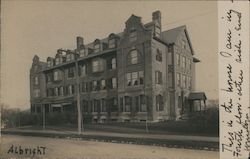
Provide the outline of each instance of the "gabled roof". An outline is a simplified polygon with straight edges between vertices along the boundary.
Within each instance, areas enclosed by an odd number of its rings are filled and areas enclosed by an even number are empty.
[[[206,100],[207,98],[204,92],[193,92],[189,94],[188,99],[189,100]]]
[[[185,34],[188,40],[189,45],[191,50],[191,53],[194,54],[194,52],[192,46],[191,41],[190,39],[185,25],[178,27],[168,30],[162,32],[161,35],[161,39],[167,43],[170,44],[176,43],[178,36],[184,31]]]

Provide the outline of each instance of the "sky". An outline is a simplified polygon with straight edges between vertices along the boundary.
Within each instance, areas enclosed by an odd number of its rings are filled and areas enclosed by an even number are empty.
[[[1,6],[1,87],[1,102],[12,107],[18,107],[22,109],[26,109],[30,107],[29,73],[34,55],[38,55],[42,61],[46,61],[47,56],[55,56],[57,49],[61,48],[74,49],[76,46],[76,36],[84,36],[84,44],[92,42],[97,38],[102,38],[106,37],[111,33],[118,33],[123,31],[125,27],[125,21],[133,14],[142,17],[142,23],[150,22],[152,18],[152,12],[160,9],[162,16],[162,31],[183,25],[186,25],[195,52],[195,56],[202,61],[196,65],[196,87],[197,91],[204,91],[209,99],[218,99],[218,67],[217,48],[218,46],[217,1],[126,1],[64,1],[31,1],[11,0],[13,1],[3,0]]]

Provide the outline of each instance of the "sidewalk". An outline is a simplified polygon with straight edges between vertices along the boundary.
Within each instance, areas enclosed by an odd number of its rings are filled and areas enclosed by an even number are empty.
[[[195,136],[181,135],[159,134],[145,134],[147,133],[141,134],[130,134],[120,133],[93,131],[85,131],[80,134],[80,135],[75,131],[69,131],[47,130],[29,130],[11,129],[7,129],[2,131],[3,134],[23,135],[28,136],[54,137],[55,138],[79,138],[85,140],[92,140],[108,142],[126,143],[151,145],[155,145],[171,147],[193,148],[200,149],[207,149],[218,150],[219,146],[219,138],[217,137]]]

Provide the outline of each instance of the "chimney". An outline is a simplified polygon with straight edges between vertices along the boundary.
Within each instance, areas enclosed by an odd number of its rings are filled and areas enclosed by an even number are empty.
[[[161,12],[158,10],[152,13],[152,19],[153,21],[158,23],[161,28]]]
[[[84,44],[84,40],[83,37],[77,36],[76,38],[77,46],[77,50],[81,49]]]

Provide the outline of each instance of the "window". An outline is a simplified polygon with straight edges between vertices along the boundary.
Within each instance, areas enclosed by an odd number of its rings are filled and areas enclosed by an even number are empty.
[[[180,73],[178,73],[176,74],[177,82],[177,86],[181,86],[181,77]]]
[[[116,64],[117,66],[116,59],[117,58],[112,58],[111,63],[111,67],[112,69],[116,69]]]
[[[191,77],[189,76],[187,76],[187,88],[190,89],[191,89]]]
[[[112,78],[112,89],[118,88],[117,87],[117,79],[116,78]]]
[[[74,85],[69,85],[68,88],[68,94],[71,95],[75,93],[75,90]]]
[[[130,112],[131,110],[132,98],[127,96],[125,96],[125,107],[124,111],[126,112]]]
[[[188,67],[187,65],[188,69],[190,69],[191,71],[192,67],[191,59],[188,59]]]
[[[35,86],[36,85],[40,84],[39,83],[39,80],[37,75],[34,79]]]
[[[85,55],[85,49],[81,49],[79,52],[80,57],[84,57]]]
[[[62,62],[62,57],[57,57],[55,60],[55,65],[61,64]]]
[[[113,38],[109,40],[108,43],[108,47],[111,48],[115,48],[116,46],[116,42],[115,38]]]
[[[64,95],[64,87],[62,86],[58,88],[61,89],[59,91],[59,95],[62,96]]]
[[[138,72],[132,72],[132,83],[134,86],[139,85],[138,76]]]
[[[103,78],[101,81],[101,85],[100,88],[101,90],[105,90],[106,88],[106,82]]]
[[[75,73],[74,67],[70,67],[69,69],[68,67],[68,78],[73,78]]]
[[[80,75],[82,76],[86,76],[86,65],[81,65],[80,68]]]
[[[107,112],[106,101],[105,99],[101,99],[101,112]]]
[[[118,110],[118,105],[117,98],[112,98],[110,102],[111,106],[111,112],[117,112]]]
[[[87,83],[85,82],[84,81],[81,85],[81,92],[87,92]]]
[[[186,77],[183,73],[182,78],[182,87],[185,88],[186,88]]]
[[[66,57],[66,61],[68,61],[66,62],[71,61],[71,54],[67,54]]]
[[[162,62],[162,52],[158,49],[157,48],[156,59],[157,61]]]
[[[176,63],[179,67],[180,65],[180,54],[176,54]]]
[[[127,86],[131,86],[142,85],[144,84],[144,72],[142,71],[138,71],[140,72],[135,72],[127,73]]]
[[[139,81],[140,85],[143,85],[144,83],[144,72],[143,71],[139,71]]]
[[[127,86],[132,86],[132,78],[131,77],[132,73],[127,73]]]
[[[146,112],[147,111],[146,100],[146,96],[144,95],[140,95],[140,112]]]
[[[92,71],[95,72],[99,72],[104,70],[103,60],[99,59],[95,59],[97,60],[93,60],[92,63]]]
[[[97,81],[93,81],[92,84],[92,91],[97,91],[98,89],[98,83],[97,85],[98,82]]]
[[[158,71],[155,72],[156,84],[162,84],[162,72]]]
[[[40,97],[40,89],[35,89],[34,92],[34,97]]]
[[[129,37],[130,42],[133,42],[137,40],[137,33],[135,29],[133,27],[130,32]]]
[[[183,68],[185,68],[186,63],[184,62],[186,62],[186,58],[183,56],[181,56],[181,60],[182,58],[181,63],[182,61],[181,66]]]
[[[100,43],[98,43],[94,45],[94,51],[95,53],[100,52]]]
[[[58,70],[57,69],[54,73],[54,81],[57,81],[62,80],[62,73]]]
[[[128,63],[131,64],[137,64],[139,62],[138,59],[138,51],[135,49],[134,49],[130,51],[128,58]]]
[[[46,80],[48,83],[52,81],[53,75],[52,77],[52,73],[48,73],[46,76]]]
[[[53,60],[51,59],[47,61],[47,65],[48,67],[52,67],[53,65]]]
[[[55,88],[54,89],[54,95],[57,96],[58,96],[59,92],[57,87]]]
[[[156,98],[156,110],[159,111],[163,111],[164,107],[162,106],[164,106],[163,103],[163,99],[162,95],[157,95]]]

